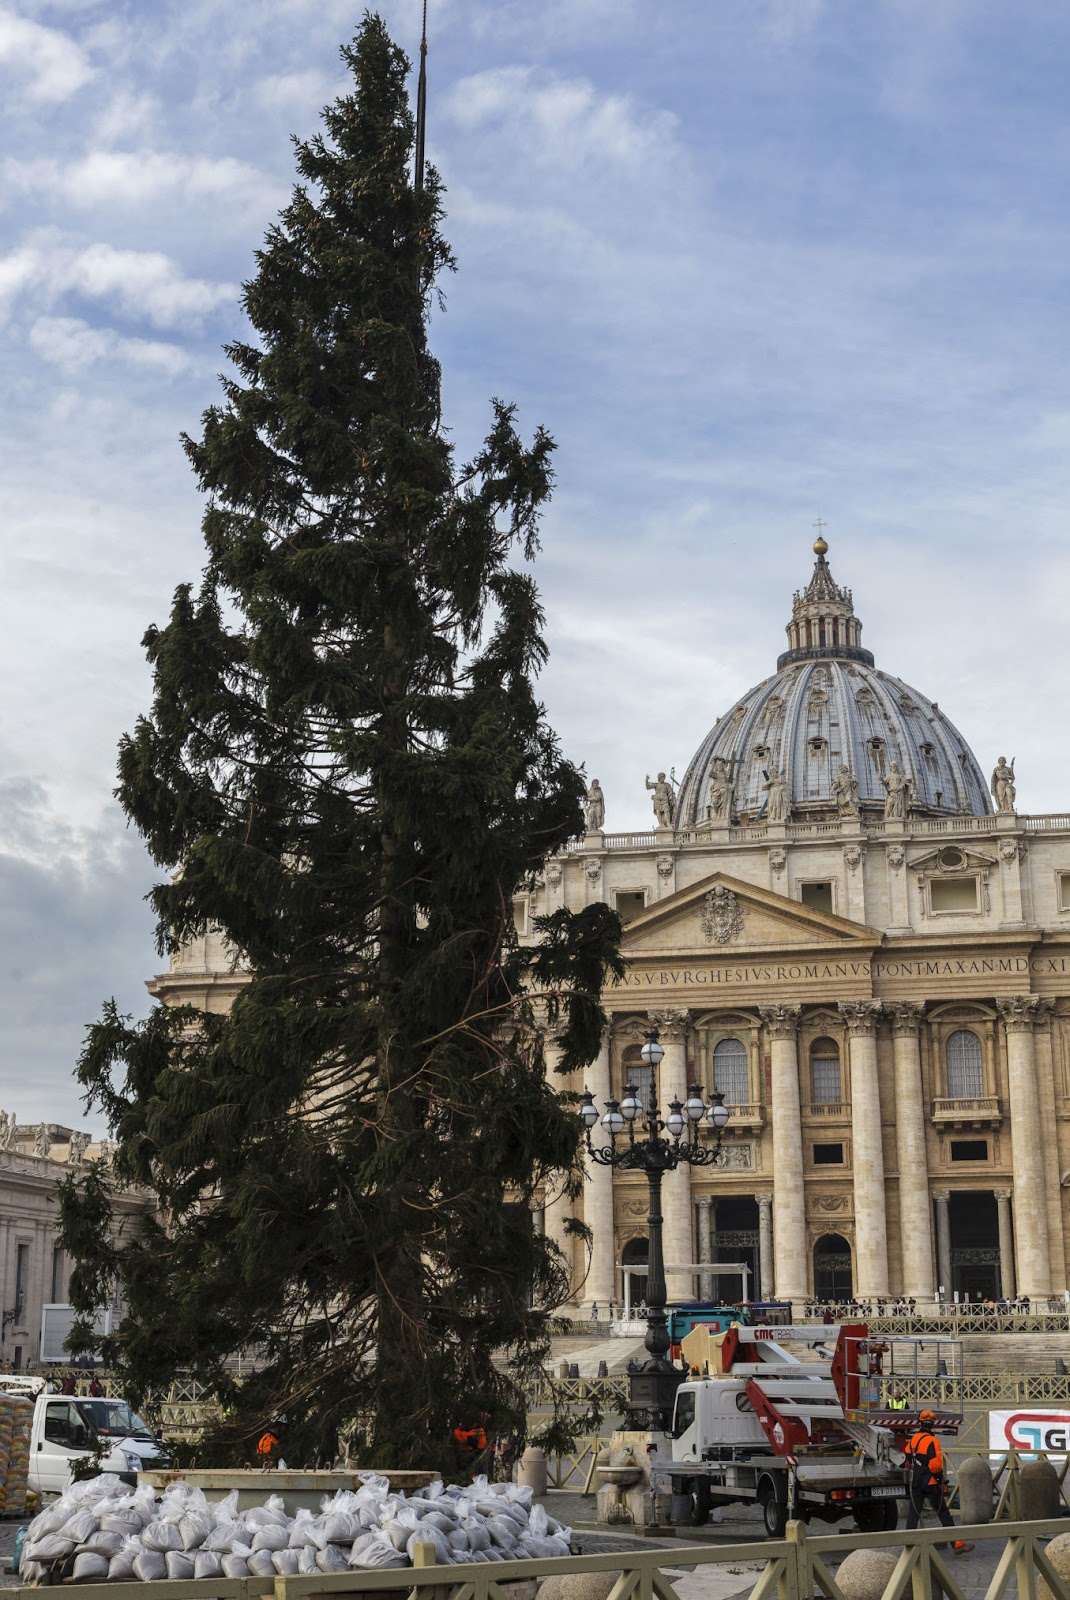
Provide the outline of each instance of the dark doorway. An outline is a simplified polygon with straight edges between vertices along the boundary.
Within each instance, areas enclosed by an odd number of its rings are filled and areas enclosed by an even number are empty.
[[[758,1257],[758,1206],[753,1196],[719,1196],[714,1201],[711,1259],[714,1263],[745,1263],[749,1272],[749,1299],[759,1298]],[[743,1276],[724,1274],[713,1275],[711,1281],[712,1300],[732,1305],[743,1299]]]
[[[825,1234],[815,1242],[813,1255],[815,1296],[822,1300],[842,1301],[850,1299],[853,1293],[853,1281],[851,1248],[849,1242],[840,1234]]]
[[[648,1240],[644,1237],[630,1239],[625,1245],[622,1252],[622,1264],[624,1284],[623,1295],[626,1306],[630,1306],[633,1317],[639,1305],[645,1303],[647,1284]]]
[[[1001,1292],[997,1201],[991,1191],[952,1191],[949,1200],[949,1220],[952,1294],[957,1293],[960,1301],[976,1303],[998,1298]]]

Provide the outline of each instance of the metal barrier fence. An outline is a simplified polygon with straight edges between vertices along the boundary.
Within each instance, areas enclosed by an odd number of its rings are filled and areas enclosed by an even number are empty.
[[[587,1494],[591,1492],[598,1453],[609,1446],[611,1440],[595,1435],[590,1435],[577,1440],[574,1451],[550,1456],[547,1463],[549,1487],[559,1491]]]
[[[917,1377],[918,1402],[939,1407],[954,1399],[969,1405],[1012,1405],[1022,1403],[1070,1404],[1070,1375],[1000,1373],[970,1375],[952,1380],[924,1374]],[[596,1401],[606,1411],[620,1410],[627,1404],[628,1378],[622,1375],[603,1378],[560,1379],[530,1386],[527,1392],[527,1404],[532,1411],[553,1406],[580,1409]]]

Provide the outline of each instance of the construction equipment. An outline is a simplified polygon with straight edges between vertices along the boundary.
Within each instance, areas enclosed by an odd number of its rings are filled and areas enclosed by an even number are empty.
[[[898,1524],[898,1504],[907,1492],[902,1470],[902,1445],[917,1426],[921,1408],[936,1413],[928,1428],[955,1433],[961,1420],[961,1341],[871,1337],[863,1322],[828,1326],[732,1326],[721,1332],[697,1327],[683,1339],[682,1350],[695,1375],[678,1389],[672,1425],[671,1462],[657,1464],[670,1477],[677,1500],[688,1498],[690,1521],[704,1524],[713,1505],[752,1500],[762,1506],[766,1533],[779,1538],[789,1514],[835,1521],[850,1512],[863,1532],[890,1530]],[[939,1374],[940,1407],[926,1397]]]

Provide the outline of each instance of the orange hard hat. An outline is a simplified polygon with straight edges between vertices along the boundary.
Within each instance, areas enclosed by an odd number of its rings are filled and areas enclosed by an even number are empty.
[[[923,1422],[932,1422],[936,1420],[935,1414],[931,1409],[926,1409],[919,1412],[919,1420]]]

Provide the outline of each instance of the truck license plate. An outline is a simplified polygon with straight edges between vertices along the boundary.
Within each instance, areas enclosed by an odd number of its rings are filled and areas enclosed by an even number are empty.
[[[874,1487],[871,1491],[872,1497],[898,1497],[901,1491],[896,1486],[888,1486],[886,1487]]]

